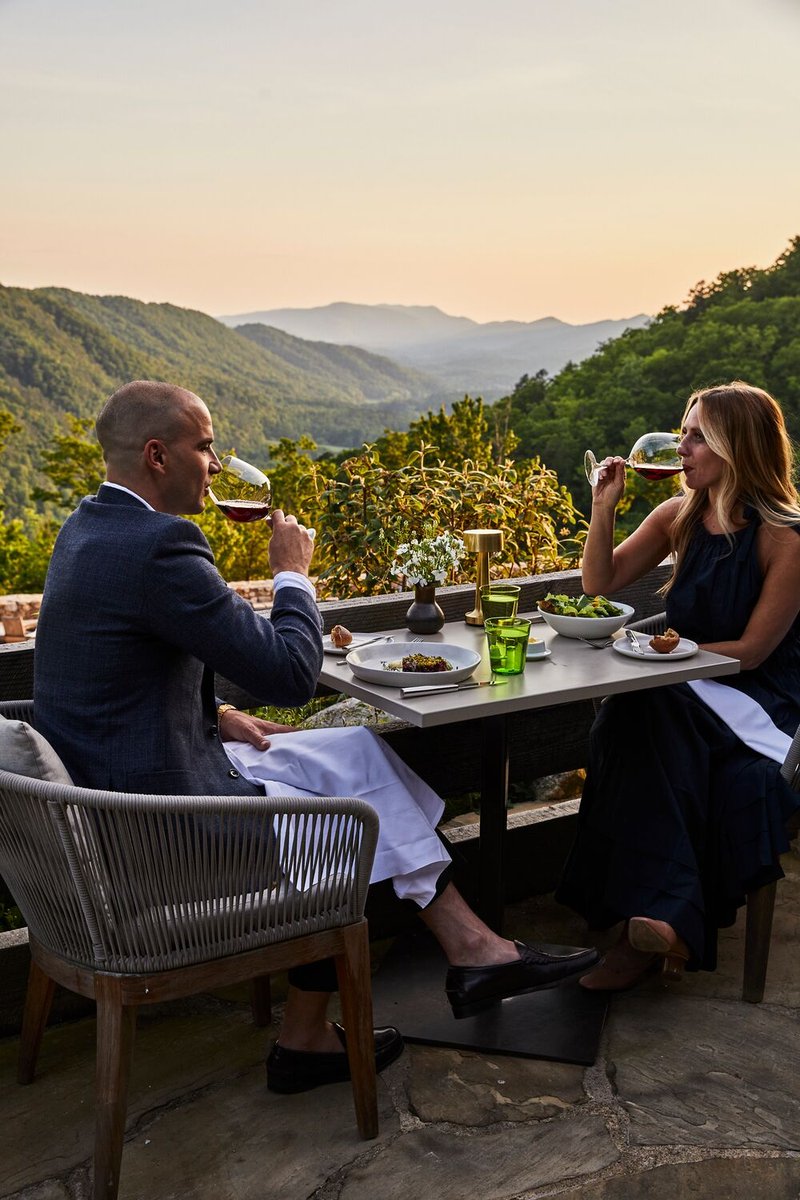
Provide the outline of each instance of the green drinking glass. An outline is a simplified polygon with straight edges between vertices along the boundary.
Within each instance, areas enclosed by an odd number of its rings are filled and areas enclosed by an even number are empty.
[[[480,590],[481,609],[485,618],[516,618],[521,586],[498,582],[483,585]]]
[[[521,674],[525,669],[527,645],[530,634],[531,623],[529,619],[514,617],[486,618],[484,625],[488,644],[490,664],[493,674],[504,675],[512,675]]]

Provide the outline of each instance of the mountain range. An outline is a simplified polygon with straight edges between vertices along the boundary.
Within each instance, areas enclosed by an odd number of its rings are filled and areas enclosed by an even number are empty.
[[[522,375],[533,375],[542,369],[552,375],[569,362],[579,362],[628,329],[642,328],[650,319],[646,314],[573,326],[552,316],[531,322],[509,321],[477,322],[469,318],[450,315],[433,306],[368,305],[339,302],[320,307],[271,309],[217,318],[230,327],[265,325],[301,338],[318,342],[361,347],[431,376],[443,387],[493,400],[508,394]]]
[[[3,456],[2,500],[8,517],[24,509],[31,487],[44,482],[39,473],[42,449],[51,446],[54,434],[66,432],[66,417],[93,418],[113,389],[135,378],[167,379],[195,391],[207,401],[213,414],[218,446],[268,462],[270,445],[285,437],[294,440],[307,433],[323,448],[342,449],[375,439],[387,429],[403,429],[424,412],[459,398],[458,388],[442,389],[437,380],[363,350],[311,343],[262,325],[231,330],[209,315],[168,304],[146,303],[123,296],[95,296],[60,288],[21,289],[0,286],[0,409],[10,412],[20,429],[8,436]]]

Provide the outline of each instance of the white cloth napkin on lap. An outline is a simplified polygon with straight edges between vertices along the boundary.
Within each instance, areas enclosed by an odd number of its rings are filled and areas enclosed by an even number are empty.
[[[735,734],[745,744],[760,754],[783,764],[793,740],[775,725],[763,707],[755,700],[742,691],[713,680],[703,680],[689,681],[688,685],[695,693]]]
[[[226,755],[246,779],[263,787],[268,796],[350,796],[365,800],[376,809],[380,822],[379,838],[370,882],[392,878],[395,893],[402,899],[411,899],[423,908],[434,899],[438,877],[451,858],[435,831],[444,809],[442,799],[406,766],[394,751],[366,727],[312,729],[270,736],[270,749],[263,751],[243,742],[223,742]],[[292,883],[303,890],[314,880],[292,878]]]

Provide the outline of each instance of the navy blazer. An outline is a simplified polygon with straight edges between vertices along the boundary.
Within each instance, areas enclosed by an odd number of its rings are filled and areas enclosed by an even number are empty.
[[[265,703],[300,705],[313,696],[322,660],[321,619],[314,599],[299,587],[280,588],[269,619],[256,613],[219,575],[208,543],[198,527],[183,518],[149,510],[132,495],[114,488],[101,487],[97,496],[84,499],[59,532],[48,572],[36,636],[34,696],[37,726],[58,752],[77,784],[118,791],[172,794],[253,794],[259,790],[233,770],[218,737],[213,673],[217,671]]]

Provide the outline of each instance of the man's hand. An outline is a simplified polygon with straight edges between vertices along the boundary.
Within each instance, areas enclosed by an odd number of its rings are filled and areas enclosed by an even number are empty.
[[[272,528],[272,535],[269,546],[269,561],[274,575],[283,570],[294,571],[307,576],[315,542],[304,526],[299,524],[294,516],[285,514],[281,509],[275,509],[268,520]]]
[[[240,741],[248,743],[261,750],[266,750],[270,747],[269,735],[294,731],[294,727],[264,720],[236,709],[228,709],[220,716],[218,722],[219,734],[221,741]]]

